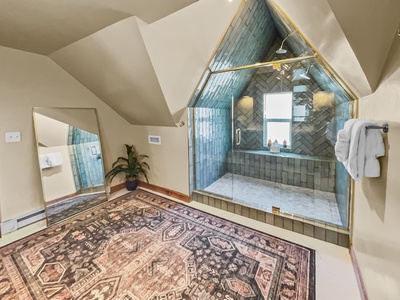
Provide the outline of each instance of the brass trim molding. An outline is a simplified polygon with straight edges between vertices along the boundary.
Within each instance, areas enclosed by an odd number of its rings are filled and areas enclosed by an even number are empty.
[[[310,59],[317,58],[317,54],[313,55],[307,56],[302,56],[298,57],[285,59],[266,62],[243,66],[220,70],[214,71],[211,72],[211,75],[216,74],[228,72],[237,71],[254,68],[259,68],[273,66],[274,64],[278,64],[291,63],[304,60]]]

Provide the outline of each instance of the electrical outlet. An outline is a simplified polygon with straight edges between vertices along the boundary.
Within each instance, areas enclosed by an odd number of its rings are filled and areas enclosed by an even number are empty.
[[[19,132],[6,132],[6,143],[19,142],[21,141],[21,133]]]

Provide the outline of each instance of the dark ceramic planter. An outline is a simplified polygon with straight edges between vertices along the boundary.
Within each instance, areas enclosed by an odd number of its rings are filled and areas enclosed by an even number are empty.
[[[127,180],[126,183],[126,189],[130,191],[132,191],[136,190],[136,189],[138,185],[138,180]]]

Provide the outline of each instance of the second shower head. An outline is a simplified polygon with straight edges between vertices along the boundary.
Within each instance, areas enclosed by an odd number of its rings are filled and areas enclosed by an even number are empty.
[[[277,50],[276,51],[277,54],[283,54],[287,53],[287,50],[282,48],[284,47],[283,46],[286,40],[295,33],[297,32],[295,31],[294,31],[291,33],[284,39],[283,40],[281,44],[279,49]]]

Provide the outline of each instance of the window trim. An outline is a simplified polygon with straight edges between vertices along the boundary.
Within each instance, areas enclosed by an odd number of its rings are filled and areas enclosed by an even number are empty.
[[[267,134],[267,124],[268,122],[285,123],[289,123],[289,138],[288,145],[285,149],[291,149],[292,144],[292,140],[293,112],[293,92],[282,92],[278,93],[264,93],[263,96],[263,146],[269,149],[268,145]],[[269,95],[275,95],[277,94],[290,94],[292,98],[291,106],[292,112],[292,118],[288,119],[280,119],[266,118],[266,97]],[[280,146],[283,147],[282,143]]]

